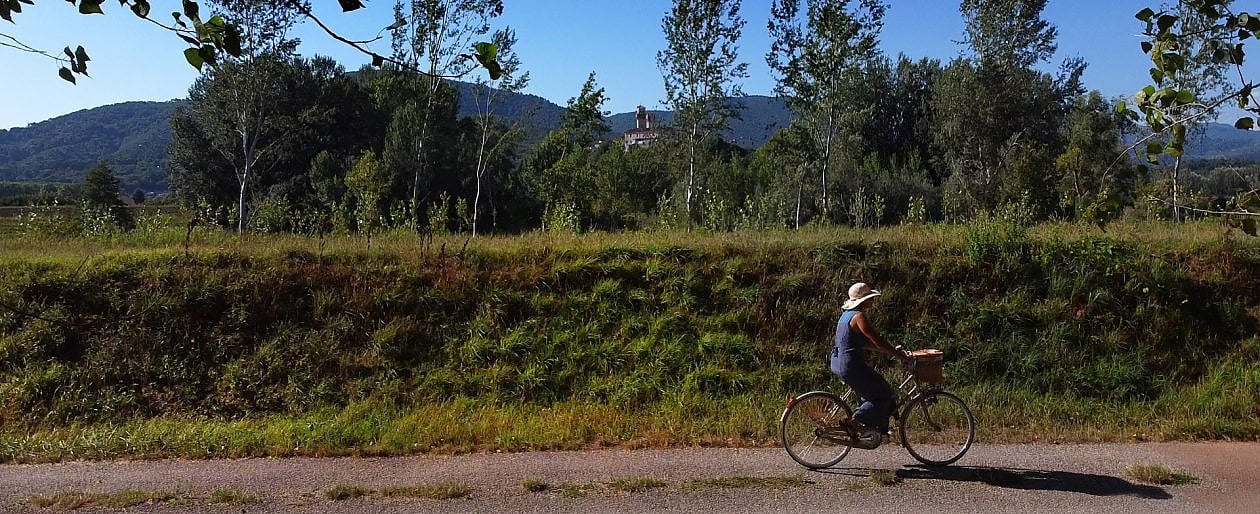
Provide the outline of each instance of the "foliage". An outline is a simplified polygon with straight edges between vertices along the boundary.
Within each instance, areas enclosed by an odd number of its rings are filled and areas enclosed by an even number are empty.
[[[740,14],[740,0],[675,0],[671,9],[661,21],[667,47],[657,53],[657,61],[664,78],[667,104],[675,111],[674,124],[688,156],[685,169],[684,208],[689,224],[698,204],[694,198],[703,184],[697,181],[697,154],[704,143],[727,126],[727,120],[735,114],[729,98],[743,95],[738,81],[747,77],[747,64],[739,62],[737,43],[745,23]]]
[[[100,162],[85,172],[80,201],[80,215],[86,232],[99,234],[112,228],[131,230],[134,221],[121,198],[120,182],[105,162]]]

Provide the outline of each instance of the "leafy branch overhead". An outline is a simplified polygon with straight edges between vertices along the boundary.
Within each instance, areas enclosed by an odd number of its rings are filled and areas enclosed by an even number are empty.
[[[224,55],[238,57],[242,54],[241,28],[216,14],[203,20],[201,4],[192,0],[182,0],[178,11],[171,11],[171,22],[164,23],[151,17],[152,6],[148,0],[119,0],[120,6],[129,8],[133,15],[173,33],[188,45],[182,53],[189,64],[201,70],[205,65],[216,67]],[[0,42],[0,46],[43,55],[63,64],[58,71],[60,77],[72,83],[76,82],[75,75],[87,76],[88,54],[81,45],[73,52],[67,46],[64,56],[47,52],[27,45],[10,36],[0,33],[4,38],[14,41],[10,43]],[[313,14],[306,0],[281,0],[275,3],[313,21],[333,39],[348,45],[368,55],[375,67],[390,62],[400,65],[404,64],[368,49],[362,41],[354,41],[336,33]],[[497,49],[492,42],[479,42],[463,57],[474,61],[488,72],[492,79],[498,79],[503,71],[496,59]],[[34,5],[34,0],[0,0],[0,19],[15,23],[13,15],[23,13],[23,4]],[[105,14],[104,0],[65,0],[77,8],[79,14],[86,15]],[[365,8],[361,0],[338,0],[344,13]],[[414,69],[410,71],[424,73],[423,70]],[[502,1],[496,7],[501,11]],[[234,3],[230,0],[224,4]]]

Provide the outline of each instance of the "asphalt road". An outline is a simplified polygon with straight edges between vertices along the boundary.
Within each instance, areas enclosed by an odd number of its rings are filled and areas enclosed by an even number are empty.
[[[1167,443],[1157,444],[1057,445],[978,445],[956,465],[937,469],[921,467],[901,448],[894,445],[871,451],[856,451],[834,468],[820,472],[805,471],[777,448],[738,449],[610,450],[384,458],[319,458],[89,462],[0,466],[0,511],[40,511],[33,499],[67,493],[117,493],[129,490],[169,492],[178,499],[130,507],[129,512],[540,512],[832,512],[841,511],[894,512],[1260,512],[1260,443]],[[465,498],[442,500],[369,496],[339,501],[330,500],[326,492],[340,485],[376,490],[422,484],[460,484],[472,492]],[[1158,464],[1199,478],[1198,484],[1161,486],[1138,483],[1124,474],[1127,467],[1136,464]],[[215,490],[231,490],[257,495],[258,504],[209,504],[208,499]],[[615,480],[650,477],[663,485],[640,492],[627,492],[608,485]],[[873,470],[886,470],[898,478],[897,484],[879,485],[871,477]],[[552,486],[544,492],[527,492],[522,483],[531,478]],[[735,477],[749,483],[737,487],[718,487],[712,480]],[[79,512],[109,509],[84,507]]]

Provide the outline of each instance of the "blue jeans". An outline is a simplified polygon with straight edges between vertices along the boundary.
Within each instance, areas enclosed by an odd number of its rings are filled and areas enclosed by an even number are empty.
[[[894,400],[891,386],[880,374],[868,365],[860,355],[856,356],[846,352],[840,352],[833,349],[830,365],[831,371],[858,394],[862,401],[854,412],[854,419],[883,433],[888,430],[888,422],[892,411]]]

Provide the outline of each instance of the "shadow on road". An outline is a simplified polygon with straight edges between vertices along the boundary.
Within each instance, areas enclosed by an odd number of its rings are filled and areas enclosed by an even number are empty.
[[[1112,476],[1083,473],[1012,468],[952,466],[943,467],[907,466],[895,471],[896,476],[904,480],[943,480],[965,482],[981,482],[992,486],[1015,489],[1071,492],[1099,496],[1131,496],[1148,499],[1169,499],[1173,497],[1161,487],[1137,484]],[[853,468],[824,471],[855,476],[865,476],[869,471]]]

